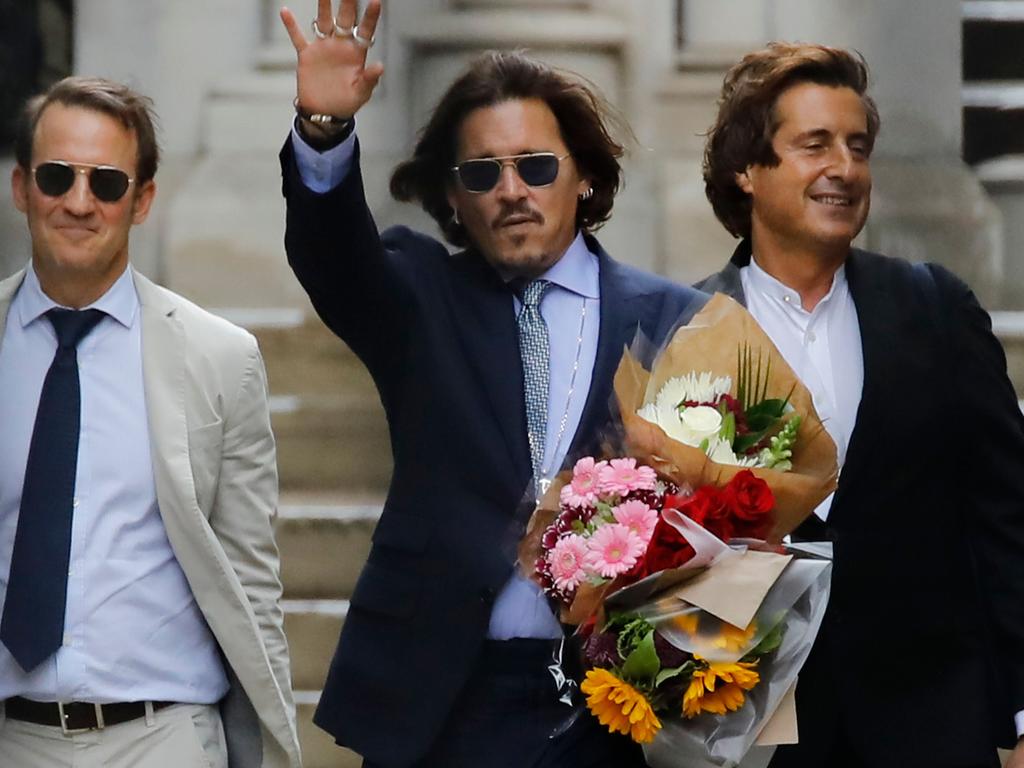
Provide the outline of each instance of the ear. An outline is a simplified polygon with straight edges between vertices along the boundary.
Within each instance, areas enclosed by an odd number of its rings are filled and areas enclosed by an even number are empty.
[[[135,225],[142,224],[147,218],[154,198],[156,193],[156,186],[155,181],[151,179],[141,186],[136,194],[133,203],[132,223]]]
[[[30,173],[19,164],[16,163],[12,172],[11,181],[11,185],[13,200],[16,208],[23,213],[27,213],[28,205],[28,186]]]
[[[734,175],[735,182],[740,189],[747,194],[752,195],[753,193],[753,184],[751,180],[751,167],[749,166],[743,172],[739,172]]]

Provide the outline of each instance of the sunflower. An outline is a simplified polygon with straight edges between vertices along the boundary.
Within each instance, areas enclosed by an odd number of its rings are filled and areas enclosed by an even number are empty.
[[[643,693],[605,669],[596,668],[588,671],[580,689],[587,696],[587,704],[589,709],[610,732],[618,732],[629,736],[637,743],[650,743],[662,725]]]
[[[721,715],[739,709],[745,702],[745,691],[752,689],[760,680],[756,662],[718,663],[708,663],[694,672],[691,681],[683,699],[683,713],[686,718],[692,718],[705,711]]]
[[[712,647],[730,652],[736,652],[746,648],[757,632],[757,622],[752,622],[747,628],[743,629],[723,621],[721,625],[720,634],[710,642]]]

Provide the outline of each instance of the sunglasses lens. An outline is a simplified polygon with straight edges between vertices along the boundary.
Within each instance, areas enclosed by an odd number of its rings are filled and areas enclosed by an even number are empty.
[[[517,169],[520,176],[525,183],[531,186],[545,186],[553,183],[557,176],[559,167],[559,159],[553,154],[538,154],[524,157],[518,160]]]
[[[37,186],[46,195],[55,197],[63,195],[70,189],[74,182],[75,170],[69,166],[60,163],[48,162],[38,165],[34,174]]]
[[[104,202],[114,202],[120,199],[127,191],[130,181],[126,173],[118,169],[112,168],[94,168],[89,175],[90,188],[96,198]]]
[[[470,192],[486,192],[493,188],[497,182],[500,174],[500,166],[492,160],[469,160],[462,163],[458,166],[459,177],[465,189]]]

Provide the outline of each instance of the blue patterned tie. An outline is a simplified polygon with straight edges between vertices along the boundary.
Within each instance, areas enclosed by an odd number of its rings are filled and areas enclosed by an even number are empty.
[[[545,451],[548,409],[550,347],[548,329],[539,309],[539,304],[551,283],[546,280],[534,280],[526,285],[522,293],[522,308],[518,316],[519,345],[524,377],[524,389],[529,445],[535,485],[540,483]]]
[[[43,383],[29,451],[5,601],[0,628],[0,638],[24,671],[30,672],[59,648],[63,639],[72,517],[80,427],[80,385],[76,346],[106,314],[94,309],[80,311],[53,309],[45,313],[54,328],[58,339],[58,348]]]

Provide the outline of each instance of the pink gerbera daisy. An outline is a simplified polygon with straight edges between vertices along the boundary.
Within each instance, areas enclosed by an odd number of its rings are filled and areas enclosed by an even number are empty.
[[[600,472],[599,489],[601,493],[616,494],[622,497],[634,490],[655,490],[657,478],[655,471],[650,467],[644,465],[638,466],[633,458],[611,459]]]
[[[606,578],[612,578],[631,569],[645,550],[645,542],[627,526],[620,524],[608,524],[598,528],[587,541],[588,551],[586,558],[586,568]]]
[[[601,473],[606,469],[607,465],[605,461],[596,462],[593,457],[585,457],[578,460],[573,470],[573,476],[570,483],[562,487],[560,494],[560,500],[562,504],[571,507],[579,507],[591,505],[596,502],[599,493]]]
[[[557,588],[564,591],[575,590],[587,574],[584,569],[585,561],[588,551],[587,540],[576,534],[570,534],[559,539],[547,556],[553,581]]]
[[[645,545],[650,539],[658,520],[658,512],[639,500],[629,500],[613,508],[612,513],[617,522],[629,528],[641,538]]]

